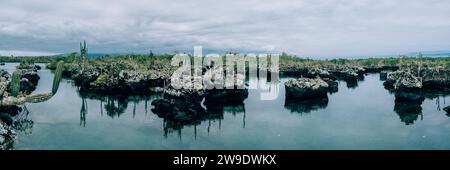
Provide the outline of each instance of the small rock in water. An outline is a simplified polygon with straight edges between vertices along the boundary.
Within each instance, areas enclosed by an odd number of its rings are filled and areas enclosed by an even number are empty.
[[[446,106],[448,107],[444,107],[443,110],[449,114],[450,114],[450,106]]]

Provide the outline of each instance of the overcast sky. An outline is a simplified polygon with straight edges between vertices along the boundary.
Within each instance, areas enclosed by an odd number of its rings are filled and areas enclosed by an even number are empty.
[[[91,52],[100,53],[120,53],[129,52],[142,53],[151,50],[161,52],[185,51],[192,52],[194,45],[201,45],[206,49],[214,51],[234,51],[257,52],[267,50],[284,51],[303,56],[351,56],[397,54],[418,51],[450,50],[450,0],[279,0],[126,0],[120,1],[108,0],[29,0],[25,2],[14,0],[0,0],[0,54],[7,55],[11,53],[18,55],[65,53],[79,50],[78,43],[85,39],[88,43]]]

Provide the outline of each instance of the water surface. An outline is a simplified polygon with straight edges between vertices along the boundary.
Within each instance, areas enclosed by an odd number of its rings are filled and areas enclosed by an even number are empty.
[[[176,128],[168,128],[164,121],[151,111],[151,101],[161,96],[156,94],[151,96],[122,99],[108,98],[103,96],[87,97],[82,97],[70,80],[63,80],[57,94],[51,100],[41,103],[25,105],[29,112],[27,119],[33,121],[32,127],[19,132],[19,137],[14,146],[15,149],[450,149],[450,120],[440,108],[450,105],[448,97],[443,97],[425,100],[421,106],[421,114],[417,113],[402,115],[394,112],[394,95],[384,89],[378,74],[369,74],[355,88],[353,84],[349,88],[345,82],[339,82],[339,92],[330,94],[328,102],[321,102],[306,104],[285,100],[285,92],[283,83],[290,78],[282,78],[280,83],[278,96],[275,100],[267,101],[260,100],[260,90],[249,90],[249,97],[245,100],[243,105],[224,107],[223,113],[217,113],[209,119],[203,120],[197,125],[188,125]],[[50,91],[53,77],[51,70],[43,69],[38,72],[41,77],[36,92]],[[13,70],[13,64],[8,64],[2,69]]]

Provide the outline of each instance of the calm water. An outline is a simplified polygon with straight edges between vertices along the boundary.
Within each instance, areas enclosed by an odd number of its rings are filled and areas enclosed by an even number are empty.
[[[329,95],[329,101],[324,103],[304,105],[289,101],[285,101],[284,82],[289,79],[284,77],[279,85],[278,97],[271,101],[260,101],[260,90],[249,90],[249,96],[244,102],[243,106],[226,107],[224,113],[214,119],[204,120],[197,126],[185,126],[178,130],[165,131],[163,119],[152,113],[150,104],[158,95],[150,96],[145,99],[131,98],[126,101],[109,100],[117,108],[113,109],[106,106],[106,102],[91,98],[82,98],[69,80],[63,80],[57,94],[47,102],[35,104],[25,104],[30,113],[27,118],[33,121],[33,127],[19,133],[19,137],[15,144],[14,149],[450,149],[450,119],[438,106],[442,108],[450,104],[445,104],[445,100],[450,101],[444,97],[438,99],[426,99],[421,106],[422,114],[410,116],[414,119],[418,118],[412,123],[405,123],[394,110],[394,96],[384,89],[378,74],[370,74],[355,87],[349,89],[345,82],[339,82],[339,92]],[[39,71],[41,78],[36,92],[50,91],[53,75],[49,70],[44,69]],[[13,64],[7,64],[3,69],[12,70]]]

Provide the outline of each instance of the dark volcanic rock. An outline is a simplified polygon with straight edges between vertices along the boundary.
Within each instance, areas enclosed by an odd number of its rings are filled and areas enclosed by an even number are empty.
[[[357,87],[358,85],[358,81],[356,80],[347,80],[346,83],[347,87],[352,89]]]
[[[306,77],[311,78],[319,77],[323,79],[337,80],[336,79],[335,77],[331,75],[331,73],[326,70],[318,68],[312,68],[308,69]]]
[[[399,69],[399,67],[397,66],[370,66],[368,67],[364,67],[364,73],[377,73],[385,71],[395,71]]]
[[[20,82],[20,91],[22,91],[26,93],[30,93],[34,91],[36,88],[36,84],[32,83],[32,82],[25,78],[22,78]]]
[[[21,75],[20,86],[20,91],[27,93],[27,94],[33,92],[38,84],[38,82],[40,78],[37,72],[37,69],[19,69],[20,75]]]
[[[365,69],[364,73],[377,73],[383,70],[382,67],[377,67],[379,66],[375,67],[364,67],[364,71]]]
[[[79,70],[78,69],[68,68],[64,68],[62,72],[62,77],[69,78],[75,78],[73,77],[78,76],[79,72]]]
[[[385,88],[398,90],[405,89],[422,89],[430,91],[450,91],[450,70],[437,67],[438,68],[427,68],[425,67],[419,71],[415,68],[406,70],[407,69],[395,71],[388,74],[386,82],[384,84]]]
[[[1,120],[0,124],[2,122],[9,126],[12,125],[13,121],[12,116],[7,113],[0,112],[0,122]]]
[[[23,73],[22,74],[21,78],[25,78],[29,80],[29,81],[35,85],[37,85],[40,78],[37,72],[27,71]]]
[[[331,72],[333,76],[334,76],[338,79],[346,81],[357,81],[358,79],[358,74],[354,72],[342,72],[335,71]]]
[[[429,80],[427,81],[423,81],[422,84],[422,88],[425,89],[435,90],[444,91],[450,91],[450,81],[443,81],[433,80]]]
[[[142,73],[137,71],[120,71],[116,74],[112,75],[104,73],[100,73],[101,68],[93,68],[87,69],[84,72],[71,70],[66,70],[64,74],[71,75],[71,78],[74,79],[75,85],[80,86],[80,91],[104,94],[141,94],[146,92],[150,92],[150,87],[162,87],[164,84],[164,80],[159,78],[153,78],[146,76]]]
[[[81,86],[81,88],[88,88],[90,85],[90,83],[96,80],[100,74],[97,70],[91,69],[93,70],[86,70],[83,72],[78,72],[78,74],[73,75],[72,78],[74,79],[75,85]]]
[[[381,71],[380,74],[380,80],[383,81],[387,80],[388,72],[384,71]]]
[[[231,113],[234,115],[236,114],[245,112],[245,106],[243,102],[241,103],[233,103],[219,104],[215,103],[211,105],[206,105],[207,109],[208,116],[209,118],[218,119],[222,119],[225,112]]]
[[[443,110],[448,113],[450,113],[450,106],[446,106],[448,107],[444,107]]]
[[[16,137],[16,133],[12,128],[12,127],[1,122],[0,123],[0,150],[7,150],[12,148],[13,146],[14,141]]]
[[[22,108],[18,106],[14,105],[10,105],[6,106],[0,106],[0,112],[3,113],[7,113],[12,116],[15,116],[21,112],[22,112]]]
[[[391,80],[387,79],[384,83],[383,81],[383,85],[385,89],[390,90],[394,90],[394,85],[395,81],[393,80]]]
[[[450,116],[450,106],[446,106],[448,107],[444,107],[443,110],[448,114],[446,114],[449,118]]]
[[[308,70],[307,68],[285,68],[282,70],[280,70],[280,73],[284,76],[294,76],[298,77],[303,76],[307,76]]]
[[[246,89],[212,89],[214,90],[209,90],[205,92],[204,97],[205,95],[205,104],[208,105],[212,105],[217,104],[221,105],[231,103],[242,103],[248,96],[248,90]]]
[[[338,83],[339,82],[328,79],[322,79],[327,82],[328,86],[328,90],[330,93],[334,93],[338,92]]]
[[[5,79],[9,79],[11,75],[6,71],[2,69],[0,71],[0,77],[4,77]]]
[[[387,84],[384,86],[392,84],[392,87],[397,90],[408,89],[418,89],[422,88],[422,81],[410,71],[395,71],[397,72],[392,72],[388,74],[387,81],[386,80]]]
[[[319,78],[312,79],[308,78],[300,78],[298,79],[289,80],[289,81],[285,83],[286,91],[286,98],[308,99],[321,98],[326,98],[329,87],[328,83],[323,80]]]

